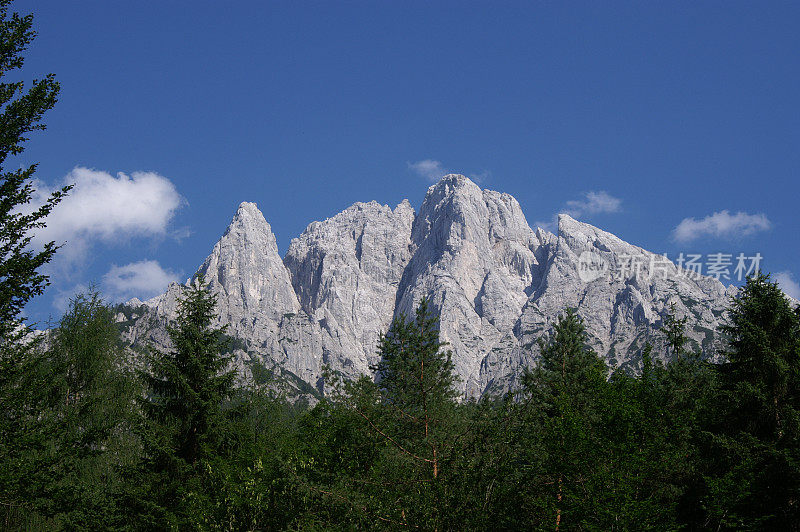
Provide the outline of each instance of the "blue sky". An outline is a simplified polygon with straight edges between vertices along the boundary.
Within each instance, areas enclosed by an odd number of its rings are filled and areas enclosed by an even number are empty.
[[[42,191],[68,180],[80,183],[49,236],[68,242],[50,269],[54,286],[28,310],[39,322],[57,314],[74,289],[98,282],[111,299],[152,295],[169,279],[189,276],[211,250],[241,201],[256,201],[274,230],[282,253],[309,222],[329,217],[356,201],[374,200],[394,205],[407,198],[418,208],[433,175],[447,170],[473,176],[485,187],[510,193],[519,200],[530,224],[551,222],[554,214],[563,210],[657,253],[762,253],[764,270],[781,273],[787,292],[800,277],[797,212],[800,126],[800,7],[791,2],[344,2],[74,1],[17,1],[16,10],[34,13],[38,37],[27,54],[26,80],[53,71],[63,86],[60,102],[46,117],[48,130],[34,136],[18,164],[38,162]]]

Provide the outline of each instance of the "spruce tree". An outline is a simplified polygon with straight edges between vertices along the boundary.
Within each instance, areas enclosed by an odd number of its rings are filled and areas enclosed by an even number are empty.
[[[208,504],[208,494],[203,491],[203,475],[216,458],[226,453],[228,418],[223,403],[233,394],[234,372],[226,369],[231,358],[222,354],[225,348],[224,328],[214,327],[216,298],[202,278],[198,277],[188,286],[182,287],[183,293],[178,305],[177,320],[168,329],[173,349],[164,353],[153,350],[148,360],[151,369],[143,375],[147,390],[142,406],[144,417],[140,430],[145,452],[141,485],[146,491],[138,494],[144,507],[137,508],[141,518],[147,520],[140,526],[187,526],[204,517],[203,510]]]
[[[713,527],[749,529],[797,529],[800,522],[800,367],[800,319],[783,293],[768,275],[759,273],[747,280],[746,284],[732,300],[729,325],[724,328],[730,339],[726,362],[719,368],[721,392],[714,411],[714,422],[710,428],[712,439],[706,455],[708,471],[707,522]]]
[[[326,464],[338,473],[325,484],[311,487],[313,493],[326,495],[326,506],[334,505],[345,513],[336,517],[325,511],[315,516],[328,527],[335,518],[337,526],[350,527],[402,526],[445,529],[449,482],[455,474],[450,468],[456,458],[459,440],[455,435],[459,421],[455,419],[456,378],[450,352],[443,349],[446,344],[440,341],[437,317],[431,313],[428,300],[422,299],[412,320],[401,314],[394,319],[388,331],[379,338],[378,353],[381,358],[372,368],[376,373],[376,382],[365,376],[334,389],[332,401],[314,410],[316,422],[328,421],[315,430],[315,439],[323,438],[320,465]]]
[[[638,377],[621,370],[615,372],[609,382],[609,391],[603,418],[602,436],[605,441],[606,457],[604,461],[610,472],[607,489],[600,489],[596,497],[602,500],[606,527],[623,530],[636,529],[650,529],[661,530],[674,528],[685,487],[693,480],[695,456],[693,439],[697,431],[698,400],[704,395],[702,376],[705,372],[705,365],[696,357],[684,357],[674,360],[666,367],[652,356],[652,344],[647,342],[641,352],[642,372]]]
[[[573,309],[568,309],[557,321],[550,335],[539,340],[540,362],[534,370],[525,372],[523,376],[523,408],[527,411],[520,441],[520,462],[529,472],[523,480],[520,504],[528,521],[524,526],[567,528],[583,526],[585,519],[597,514],[595,502],[590,495],[593,479],[599,471],[598,466],[602,443],[598,438],[607,369],[604,362],[587,345],[588,339],[582,320]]]
[[[650,399],[650,412],[651,428],[656,431],[654,437],[659,443],[652,449],[653,459],[664,468],[656,477],[660,481],[649,485],[654,490],[653,500],[659,501],[659,512],[668,515],[682,523],[695,523],[701,510],[701,493],[703,489],[702,457],[698,452],[699,442],[703,439],[708,409],[718,401],[717,374],[712,363],[702,358],[702,353],[687,347],[686,327],[688,316],[678,319],[674,303],[664,317],[660,332],[664,338],[670,359],[666,366],[655,365],[650,384],[642,383]]]
[[[31,244],[34,232],[43,227],[45,218],[68,191],[69,186],[57,191],[41,206],[35,209],[29,207],[34,191],[33,181],[36,165],[23,167],[8,159],[23,152],[29,133],[46,128],[41,121],[44,114],[56,104],[59,87],[52,73],[26,87],[25,81],[7,81],[8,76],[23,66],[25,52],[35,36],[32,15],[22,16],[9,10],[11,0],[0,0],[0,500],[4,501],[2,512],[26,512],[30,502],[20,495],[20,487],[25,484],[24,467],[18,456],[26,446],[26,433],[36,422],[37,410],[29,391],[21,384],[38,349],[37,342],[25,326],[22,311],[32,298],[42,293],[49,282],[48,277],[39,270],[53,258],[57,245],[51,241],[38,250]]]
[[[39,271],[41,267],[51,261],[57,248],[55,242],[49,242],[40,250],[32,249],[30,245],[34,232],[45,225],[45,218],[71,187],[65,187],[51,195],[45,204],[34,210],[27,207],[32,199],[34,188],[33,180],[36,164],[24,168],[6,169],[8,158],[22,153],[29,134],[34,131],[46,129],[40,122],[44,114],[55,105],[60,88],[52,73],[43,79],[37,80],[26,90],[24,81],[0,81],[0,354],[5,353],[0,361],[4,362],[10,346],[16,344],[22,336],[20,313],[29,300],[43,292],[48,283],[48,277]],[[33,16],[9,13],[10,0],[0,0],[0,80],[24,65],[23,54],[37,34],[32,28]],[[3,381],[8,377],[7,366],[0,370]]]

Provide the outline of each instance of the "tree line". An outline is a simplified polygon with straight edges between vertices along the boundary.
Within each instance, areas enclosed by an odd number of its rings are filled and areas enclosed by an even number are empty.
[[[439,339],[437,319],[424,299],[413,316],[398,316],[380,339],[374,376],[351,380],[326,371],[326,396],[312,407],[290,402],[266,386],[237,386],[228,354],[230,338],[215,324],[216,300],[201,277],[184,287],[177,318],[168,329],[172,349],[144,351],[142,364],[132,364],[111,307],[95,291],[75,297],[55,328],[41,335],[26,326],[22,310],[50,282],[41,270],[58,252],[55,242],[34,251],[31,237],[69,189],[59,190],[38,210],[25,209],[32,199],[34,166],[6,171],[8,157],[20,154],[29,133],[42,128],[41,118],[56,102],[59,86],[51,75],[26,88],[22,82],[0,83],[0,518],[4,530],[313,530],[346,529],[499,530],[800,530],[800,313],[766,274],[756,274],[731,301],[723,363],[711,364],[687,347],[686,320],[668,312],[661,331],[668,347],[669,363],[661,363],[649,344],[641,350],[642,373],[613,372],[589,346],[581,316],[567,308],[539,342],[539,363],[525,371],[518,389],[504,395],[461,401],[449,349]],[[32,17],[9,12],[9,1],[0,0],[0,77],[22,66],[22,54],[33,38]]]
[[[258,530],[275,529],[574,530],[707,529],[730,530],[793,530],[798,528],[800,401],[799,393],[800,316],[767,275],[752,276],[732,304],[725,363],[711,364],[685,348],[684,321],[668,316],[664,330],[674,358],[666,365],[655,359],[646,345],[641,375],[614,372],[589,348],[581,317],[567,309],[540,343],[540,364],[525,371],[520,388],[503,396],[460,402],[450,353],[440,341],[436,321],[424,299],[412,318],[398,317],[380,340],[376,377],[347,380],[328,372],[329,395],[311,408],[289,402],[264,388],[236,387],[226,354],[224,330],[213,327],[215,298],[201,278],[185,289],[177,320],[169,330],[173,348],[169,352],[150,351],[144,369],[134,370],[128,365],[113,311],[94,294],[77,296],[47,341],[28,340],[14,347],[19,370],[3,380],[0,461],[0,514],[6,529],[81,530]]]

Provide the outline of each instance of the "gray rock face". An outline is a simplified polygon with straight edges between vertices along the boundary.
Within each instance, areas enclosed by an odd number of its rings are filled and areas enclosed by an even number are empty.
[[[275,237],[263,215],[254,203],[243,202],[225,233],[197,272],[204,275],[211,289],[217,293],[220,322],[229,326],[229,334],[247,341],[258,352],[269,353],[269,358],[307,381],[313,381],[319,376],[321,357],[321,343],[317,328],[301,310],[287,270],[278,251]]]
[[[411,229],[414,218],[414,209],[405,201],[392,210],[375,202],[357,203],[333,217],[322,222],[314,222],[297,238],[292,241],[284,262],[291,273],[292,285],[299,298],[303,310],[318,324],[322,334],[325,361],[352,375],[369,372],[369,366],[377,361],[376,349],[379,333],[388,329],[394,313],[394,301],[398,286],[412,252]]]
[[[357,203],[328,220],[313,223],[291,243],[285,259],[281,259],[269,225],[253,203],[242,203],[229,227],[199,270],[219,297],[219,321],[248,346],[237,359],[246,378],[252,361],[285,371],[320,390],[322,364],[351,377],[368,372],[377,359],[376,349],[379,333],[387,330],[394,316],[412,315],[421,297],[427,297],[440,315],[441,338],[449,343],[463,392],[467,397],[514,388],[524,367],[534,364],[538,353],[535,343],[566,307],[575,307],[586,323],[592,346],[614,368],[639,365],[638,353],[647,339],[660,346],[656,330],[672,304],[680,316],[689,316],[689,335],[697,346],[711,357],[720,343],[716,330],[723,321],[731,292],[715,279],[689,276],[670,262],[592,226],[561,214],[557,235],[530,228],[517,201],[510,195],[482,189],[462,175],[448,175],[429,189],[418,215],[406,200],[394,209],[374,202]],[[147,337],[167,347],[164,324],[174,317],[180,286],[172,285],[166,293],[142,304],[141,317],[132,322],[128,335],[133,342]]]
[[[217,296],[219,325],[228,325],[228,334],[246,342],[248,347],[267,360],[267,368],[275,364],[293,373],[306,382],[315,383],[321,372],[322,343],[318,328],[302,311],[291,283],[291,278],[278,252],[275,236],[262,214],[254,203],[243,202],[239,207],[229,226],[197,272],[203,276]],[[169,343],[163,327],[176,317],[180,285],[172,284],[166,293],[144,302],[151,310],[145,318],[143,326],[134,325],[128,335],[134,342],[145,338],[163,348],[169,348]],[[239,367],[245,372],[243,362],[253,357],[240,356]]]
[[[721,340],[716,331],[723,321],[732,291],[713,278],[691,275],[663,257],[627,243],[613,235],[560,214],[557,239],[547,246],[549,257],[541,283],[525,304],[514,332],[519,343],[511,356],[487,360],[482,370],[496,382],[490,383],[502,389],[513,385],[521,366],[530,365],[537,352],[535,340],[548,330],[560,312],[572,306],[584,320],[592,348],[603,356],[611,368],[629,367],[639,369],[640,360],[637,355],[648,340],[658,349],[664,346],[662,337],[656,332],[673,304],[678,317],[688,316],[687,333],[694,347],[713,359]]]
[[[461,377],[465,393],[472,395],[480,394],[485,387],[480,371],[481,362],[494,349],[506,343],[513,343],[513,328],[527,300],[540,281],[543,274],[539,251],[547,235],[534,233],[529,227],[517,201],[509,195],[481,189],[464,176],[448,175],[429,189],[413,228],[412,237],[416,250],[406,271],[398,297],[398,311],[411,316],[421,297],[429,298],[434,310],[440,314],[441,337],[453,349],[456,371]]]

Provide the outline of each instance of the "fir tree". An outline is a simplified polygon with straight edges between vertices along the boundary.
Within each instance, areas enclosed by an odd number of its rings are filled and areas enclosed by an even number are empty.
[[[688,339],[685,333],[685,330],[688,317],[677,318],[674,303],[670,305],[670,312],[664,316],[661,331],[665,338],[667,346],[674,359],[679,359],[686,355],[687,352],[685,346]]]
[[[528,512],[529,526],[577,527],[585,517],[596,514],[590,494],[593,473],[597,472],[597,454],[601,447],[597,437],[607,369],[604,363],[587,345],[587,336],[582,320],[571,308],[557,320],[550,335],[539,340],[540,362],[536,369],[523,374],[524,408],[528,411],[521,441],[521,462],[531,472],[524,480],[526,487],[521,505]],[[539,486],[549,486],[543,491],[539,491]]]
[[[231,357],[224,355],[224,329],[214,327],[216,298],[199,276],[193,283],[183,288],[175,324],[167,328],[173,348],[165,354],[154,350],[149,358],[150,371],[143,375],[148,392],[142,406],[144,414],[141,432],[145,455],[141,487],[148,491],[138,494],[144,507],[137,508],[145,522],[140,526],[183,526],[203,517],[201,508],[207,507],[210,494],[203,491],[203,474],[215,459],[227,453],[226,445],[231,434],[227,431],[229,420],[223,404],[233,394],[234,372],[226,370]]]
[[[800,525],[800,392],[800,320],[783,293],[768,275],[759,273],[751,277],[733,300],[730,311],[730,325],[723,329],[730,335],[730,346],[726,353],[728,361],[719,368],[721,391],[718,401],[713,405],[715,421],[710,428],[712,439],[705,458],[708,475],[707,523],[714,527],[748,529],[797,529]]]
[[[32,243],[34,232],[44,226],[44,219],[69,190],[66,186],[52,195],[38,208],[29,207],[34,192],[33,181],[36,165],[9,169],[17,165],[8,159],[22,153],[29,134],[45,128],[41,120],[44,114],[56,104],[59,86],[52,74],[34,82],[26,89],[25,81],[6,81],[8,75],[23,67],[23,54],[35,37],[32,15],[23,16],[9,11],[11,0],[0,0],[0,500],[5,514],[29,506],[29,501],[20,496],[20,489],[25,483],[25,466],[18,456],[26,447],[27,432],[36,425],[37,411],[35,399],[22,384],[38,351],[37,342],[29,333],[21,313],[27,303],[34,297],[41,294],[49,283],[48,277],[39,270],[52,259],[58,247],[53,241],[36,250]]]

